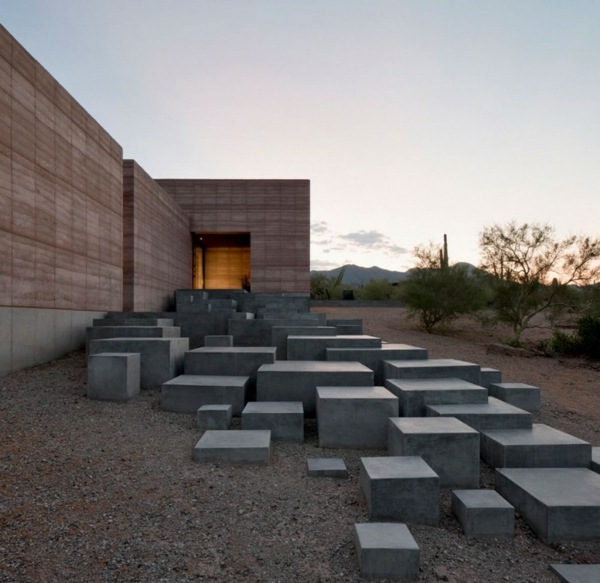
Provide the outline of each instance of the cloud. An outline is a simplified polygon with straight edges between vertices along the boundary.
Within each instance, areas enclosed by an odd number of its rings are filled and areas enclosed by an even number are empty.
[[[339,235],[340,239],[346,240],[348,246],[364,250],[375,250],[393,255],[400,254],[404,254],[409,251],[392,241],[389,237],[382,233],[374,230],[366,231],[363,230],[343,235]]]
[[[328,231],[328,225],[325,221],[321,221],[316,223],[311,224],[311,233],[314,234],[319,234],[324,233]]]

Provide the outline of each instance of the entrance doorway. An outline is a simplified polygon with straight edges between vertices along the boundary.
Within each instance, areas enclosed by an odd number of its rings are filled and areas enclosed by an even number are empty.
[[[193,252],[194,264],[193,283],[194,289],[250,289],[251,266],[250,259],[250,233],[231,233],[225,234],[203,233],[197,233],[193,235],[194,254]]]

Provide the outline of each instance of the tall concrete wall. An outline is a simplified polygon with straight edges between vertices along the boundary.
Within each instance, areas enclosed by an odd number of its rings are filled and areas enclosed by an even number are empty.
[[[123,295],[125,311],[165,311],[171,307],[174,289],[182,288],[187,289],[191,287],[192,275],[192,245],[189,218],[170,195],[165,192],[134,160],[125,160],[123,164],[124,176],[123,180],[124,228],[124,280]]]
[[[73,322],[87,322],[100,312],[122,309],[122,148],[6,30],[0,27],[0,327],[1,334],[0,373],[45,361],[72,349]],[[43,344],[56,347],[51,350],[41,349],[33,338],[46,339]],[[29,334],[31,343],[18,340]],[[60,312],[49,317],[49,311]]]
[[[251,233],[251,283],[253,292],[282,293],[310,293],[310,182],[306,180],[209,180],[187,179],[159,179],[158,183],[171,194],[191,219],[191,231],[197,233]]]

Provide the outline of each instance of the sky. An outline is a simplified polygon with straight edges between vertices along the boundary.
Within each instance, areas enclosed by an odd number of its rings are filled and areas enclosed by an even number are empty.
[[[124,148],[124,158],[134,158],[153,178],[244,178],[309,179],[311,183],[311,268],[327,269],[348,263],[403,271],[414,265],[413,247],[448,238],[450,261],[479,262],[478,236],[484,227],[511,221],[549,223],[561,238],[573,233],[600,236],[600,2],[573,0],[156,0],[0,0],[0,22]]]

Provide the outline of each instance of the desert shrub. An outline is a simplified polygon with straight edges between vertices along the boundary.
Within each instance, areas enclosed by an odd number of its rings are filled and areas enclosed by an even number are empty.
[[[399,299],[398,290],[390,281],[383,279],[372,279],[357,290],[357,296],[359,299],[380,301],[383,300],[392,300]]]
[[[566,334],[557,330],[548,342],[546,347],[549,354],[560,354],[573,356],[582,355],[594,359],[600,359],[600,319],[589,316],[584,316],[578,320],[577,331],[573,334]]]

